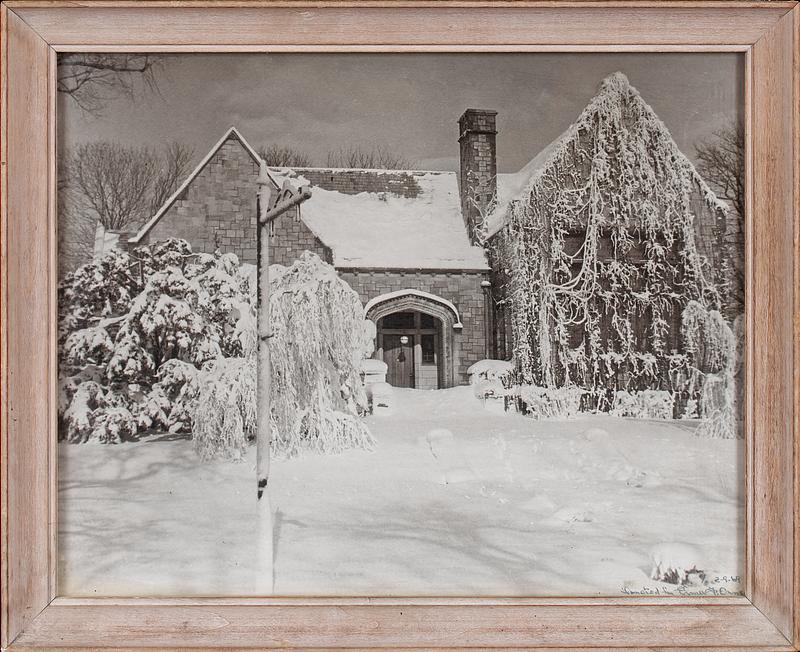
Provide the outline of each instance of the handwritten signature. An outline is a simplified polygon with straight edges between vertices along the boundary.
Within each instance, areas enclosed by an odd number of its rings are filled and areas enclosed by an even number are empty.
[[[662,584],[658,586],[644,586],[634,589],[625,586],[621,588],[621,593],[625,595],[652,596],[723,596],[731,597],[744,595],[743,591],[735,587],[721,586],[719,584],[737,584],[741,581],[739,576],[726,576],[716,576],[711,581],[703,585],[686,585],[666,586]]]

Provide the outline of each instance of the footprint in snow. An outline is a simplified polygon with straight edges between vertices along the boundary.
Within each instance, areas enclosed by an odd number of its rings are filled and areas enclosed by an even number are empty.
[[[467,462],[461,449],[458,445],[452,432],[446,429],[433,429],[426,434],[426,440],[429,451],[437,463],[439,470],[438,482],[445,485],[465,482],[477,479],[477,475]]]

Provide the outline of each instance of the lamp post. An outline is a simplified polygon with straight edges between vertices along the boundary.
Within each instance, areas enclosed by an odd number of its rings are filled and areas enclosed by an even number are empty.
[[[259,587],[271,594],[274,588],[273,547],[273,522],[268,490],[270,465],[271,423],[270,391],[271,373],[269,350],[269,340],[271,333],[269,318],[269,238],[273,231],[275,219],[286,211],[308,199],[312,195],[309,187],[294,188],[287,180],[278,192],[272,194],[266,164],[262,159],[259,168],[257,199],[258,259],[258,294],[257,327],[258,331],[257,386],[258,420],[256,446],[256,463],[257,485]]]

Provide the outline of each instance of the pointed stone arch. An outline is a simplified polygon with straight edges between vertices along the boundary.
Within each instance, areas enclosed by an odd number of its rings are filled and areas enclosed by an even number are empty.
[[[462,326],[457,308],[452,302],[433,294],[413,289],[406,289],[381,295],[370,300],[365,307],[365,316],[377,325],[380,319],[397,312],[416,311],[430,315],[438,319],[441,323],[441,342],[440,387],[452,387],[455,383],[455,370],[458,364],[455,358],[454,334],[461,331]]]

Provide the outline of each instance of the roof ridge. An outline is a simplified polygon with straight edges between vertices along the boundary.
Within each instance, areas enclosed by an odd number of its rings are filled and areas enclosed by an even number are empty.
[[[302,170],[313,171],[352,172],[370,172],[390,174],[391,173],[403,173],[413,175],[438,174],[458,174],[457,171],[445,170],[410,169],[388,168],[352,168],[328,166],[275,166],[267,165],[268,169],[277,170],[304,171]]]
[[[540,162],[530,170],[530,175],[516,196],[496,205],[495,210],[489,217],[489,221],[493,222],[486,231],[484,241],[494,236],[505,225],[508,206],[510,202],[529,191],[541,175],[555,163],[564,143],[569,142],[578,135],[590,117],[602,111],[605,103],[619,101],[624,96],[630,101],[634,102],[641,108],[643,113],[670,141],[674,150],[674,155],[680,158],[681,163],[687,165],[693,178],[697,181],[703,194],[711,197],[727,210],[727,206],[722,203],[698,172],[690,159],[678,146],[667,126],[641,94],[630,82],[626,75],[619,70],[605,77],[600,83],[597,91],[570,125],[516,174],[522,172],[540,156],[546,154]],[[497,215],[501,209],[504,215]]]
[[[128,243],[136,245],[160,220],[181,194],[202,171],[226,141],[232,137],[236,138],[255,162],[259,165],[262,159],[255,150],[242,135],[235,126],[230,126],[223,135],[211,148],[192,171],[156,212],[139,230],[135,235],[128,239]],[[276,188],[281,187],[269,173],[268,176]]]

